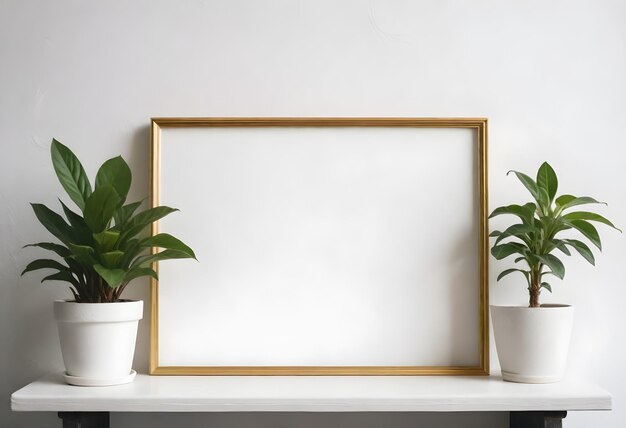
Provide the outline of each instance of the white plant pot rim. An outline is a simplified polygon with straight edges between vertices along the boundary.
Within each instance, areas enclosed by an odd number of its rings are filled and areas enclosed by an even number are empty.
[[[567,304],[549,303],[551,304],[543,304],[539,307],[534,307],[514,305],[490,305],[490,307],[495,308],[509,308],[512,310],[551,310],[568,309],[574,306]]]
[[[126,300],[110,303],[81,303],[71,300],[56,300],[53,302],[55,319],[59,322],[122,322],[133,321],[142,319],[143,313],[143,301],[139,300]]]

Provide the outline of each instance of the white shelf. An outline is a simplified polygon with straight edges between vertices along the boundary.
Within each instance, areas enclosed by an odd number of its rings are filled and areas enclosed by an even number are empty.
[[[42,378],[15,392],[10,399],[13,411],[98,411],[121,412],[231,412],[264,411],[272,412],[301,411],[309,412],[414,411],[422,412],[565,410],[611,410],[611,395],[596,385],[569,379],[557,384],[534,385],[503,382],[499,376],[481,377],[414,377],[408,376],[384,377],[178,377],[138,375],[133,383],[114,387],[75,387],[64,384],[61,374],[54,374]]]

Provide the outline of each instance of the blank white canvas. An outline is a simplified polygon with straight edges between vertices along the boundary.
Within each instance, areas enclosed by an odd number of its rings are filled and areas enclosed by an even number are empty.
[[[464,128],[335,127],[200,127],[162,129],[160,203],[181,209],[160,222],[160,231],[172,233],[194,248],[199,261],[168,261],[159,264],[159,366],[370,366],[479,365],[478,155],[475,131]]]

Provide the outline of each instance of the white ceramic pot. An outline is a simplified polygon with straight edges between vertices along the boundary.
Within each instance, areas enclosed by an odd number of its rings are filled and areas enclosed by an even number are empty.
[[[83,386],[106,386],[132,382],[136,373],[131,369],[135,348],[138,324],[143,315],[143,301],[124,301],[112,303],[78,303],[71,301],[54,301],[54,313],[58,327],[63,358],[66,369],[65,380],[71,384]]]
[[[491,306],[491,310],[496,346],[503,379],[508,381],[528,383],[548,383],[560,381],[565,373],[573,321],[573,307],[566,305],[543,305],[538,308],[503,306]]]

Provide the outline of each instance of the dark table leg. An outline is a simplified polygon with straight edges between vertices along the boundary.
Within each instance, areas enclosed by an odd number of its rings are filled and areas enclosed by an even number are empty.
[[[562,420],[566,417],[567,413],[566,411],[554,411],[550,412],[538,411],[522,411],[520,412],[510,412],[510,428],[562,428]]]
[[[59,412],[58,415],[63,421],[63,428],[110,428],[109,419],[109,412]]]

